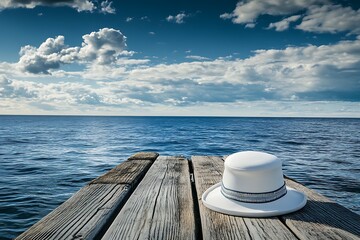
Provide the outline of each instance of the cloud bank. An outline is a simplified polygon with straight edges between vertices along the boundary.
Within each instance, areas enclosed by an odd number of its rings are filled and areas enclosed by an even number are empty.
[[[121,111],[136,111],[140,109],[157,109],[165,112],[170,110],[188,109],[195,112],[214,109],[215,106],[230,109],[249,109],[256,107],[269,113],[272,107],[274,111],[291,112],[312,111],[316,113],[323,110],[316,110],[314,106],[327,108],[327,104],[337,106],[337,111],[360,115],[360,111],[355,110],[360,104],[360,39],[341,41],[335,44],[315,46],[311,45],[300,47],[293,46],[282,49],[266,49],[254,51],[252,56],[240,59],[226,58],[209,59],[204,57],[190,54],[184,57],[192,61],[172,64],[154,64],[148,59],[134,59],[134,52],[126,50],[126,38],[119,30],[107,28],[84,35],[81,46],[70,46],[66,45],[64,36],[49,38],[37,47],[25,46],[20,49],[20,60],[16,63],[0,63],[0,91],[1,107],[9,112],[21,105],[30,109],[38,108],[42,111],[74,111],[78,109],[89,111]],[[79,64],[84,67],[76,71],[68,71],[63,65]],[[282,23],[273,27],[281,31]],[[47,78],[51,74],[51,81],[41,80]],[[288,22],[297,21],[292,18]]]
[[[150,106],[159,104],[163,106],[190,106],[214,103],[234,103],[250,101],[283,101],[290,102],[313,101],[337,101],[360,102],[360,39],[349,41],[344,41],[331,45],[296,47],[289,47],[282,49],[256,50],[253,56],[242,59],[230,59],[222,58],[206,61],[198,56],[189,56],[196,61],[173,64],[165,64],[151,65],[148,59],[116,58],[122,54],[125,45],[125,38],[118,30],[104,29],[83,36],[84,41],[81,47],[65,47],[63,36],[47,40],[38,48],[24,47],[19,63],[25,70],[35,73],[42,73],[57,68],[63,64],[77,61],[96,62],[82,71],[76,72],[67,72],[63,70],[56,70],[52,72],[54,79],[59,79],[59,83],[37,83],[38,75],[31,76],[24,80],[3,76],[1,80],[0,93],[1,98],[20,98],[33,99],[45,103],[49,102],[106,106],[122,106],[126,104],[134,106]],[[63,77],[72,79],[97,80],[91,83],[70,82]],[[122,67],[131,65],[141,67],[131,68]]]

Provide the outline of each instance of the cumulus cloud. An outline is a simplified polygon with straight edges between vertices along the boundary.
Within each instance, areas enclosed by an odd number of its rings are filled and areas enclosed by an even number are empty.
[[[88,0],[2,0],[0,3],[0,11],[1,9],[10,8],[34,8],[37,6],[55,6],[53,7],[61,6],[65,6],[73,8],[80,12],[83,11],[91,11],[95,10],[96,7],[92,1]]]
[[[274,23],[270,23],[270,26],[269,24],[268,29],[275,28],[276,31],[283,31],[288,29],[291,22],[294,22],[300,19],[301,15],[295,15],[290,17],[289,17],[282,20],[278,22]]]
[[[260,0],[244,0],[239,2],[233,12],[220,15],[220,18],[227,19],[231,19],[233,23],[240,24],[245,24],[246,27],[254,27],[256,23],[257,18],[262,15],[281,16],[291,16],[286,18],[281,21],[269,24],[268,29],[273,28],[277,31],[282,31],[288,29],[290,23],[297,21],[302,18],[301,23],[294,28],[310,32],[323,33],[327,32],[331,33],[344,32],[349,32],[352,34],[360,34],[360,28],[358,23],[360,20],[360,10],[355,10],[350,7],[346,7],[334,4],[329,0],[297,0],[293,1],[281,0],[266,1]],[[298,14],[300,12],[305,12],[302,15]]]
[[[126,22],[130,22],[135,18],[131,17],[127,17],[126,20]]]
[[[176,15],[170,15],[165,19],[169,22],[175,22],[173,23],[181,24],[185,22],[185,18],[191,17],[189,16],[191,15],[184,13],[186,12],[182,12]]]
[[[72,49],[75,51],[66,51],[65,55],[63,50],[66,50],[64,43],[64,36],[59,36],[55,38],[49,38],[37,48],[29,45],[21,48],[20,53],[20,59],[18,65],[26,71],[33,73],[42,73],[49,74],[48,70],[53,69],[59,68],[61,63],[66,63],[66,61],[71,60],[71,56],[76,57],[76,49]],[[63,61],[61,57],[65,57]]]
[[[83,59],[92,61],[96,60],[99,64],[108,64],[115,61],[117,57],[123,53],[126,46],[126,37],[118,30],[113,29],[109,28],[103,28],[97,32],[93,32],[89,34],[83,35],[83,41],[82,46],[79,51],[79,55],[80,59]]]
[[[40,73],[49,74],[49,70],[58,69],[61,64],[68,64],[76,62],[83,63],[90,62],[98,64],[108,64],[116,62],[120,55],[131,55],[134,53],[132,52],[125,51],[126,45],[126,37],[118,30],[108,28],[104,28],[83,36],[83,42],[81,47],[70,47],[64,44],[64,36],[59,36],[55,38],[49,38],[37,48],[29,45],[21,48],[20,53],[20,59],[18,63],[18,66],[28,72],[37,74]]]

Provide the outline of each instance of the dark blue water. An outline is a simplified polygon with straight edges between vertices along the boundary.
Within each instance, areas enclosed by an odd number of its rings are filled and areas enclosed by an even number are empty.
[[[0,116],[0,239],[9,239],[15,237],[63,202],[89,181],[110,169],[137,151],[156,151],[163,155],[225,155],[244,150],[259,150],[274,154],[282,159],[285,174],[360,214],[360,119],[311,119],[289,118],[237,118],[161,117],[60,117],[38,116]]]

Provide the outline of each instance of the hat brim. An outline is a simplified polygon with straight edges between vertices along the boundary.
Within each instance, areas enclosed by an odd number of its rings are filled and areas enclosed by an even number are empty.
[[[202,196],[202,200],[205,206],[215,211],[226,214],[230,215],[246,217],[266,217],[282,215],[296,211],[304,207],[307,201],[305,194],[302,193],[290,187],[286,186],[287,192],[284,196],[274,201],[265,203],[246,203],[233,200],[226,198],[220,191],[221,187],[221,183],[219,183],[214,185],[205,191]]]

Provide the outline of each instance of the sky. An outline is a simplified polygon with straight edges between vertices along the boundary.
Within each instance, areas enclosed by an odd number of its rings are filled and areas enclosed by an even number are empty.
[[[330,117],[360,117],[360,1],[354,0],[243,0],[239,1],[225,0],[186,0],[178,1],[156,0],[119,1],[103,0],[1,0],[0,5],[0,114],[79,115],[194,116]]]

